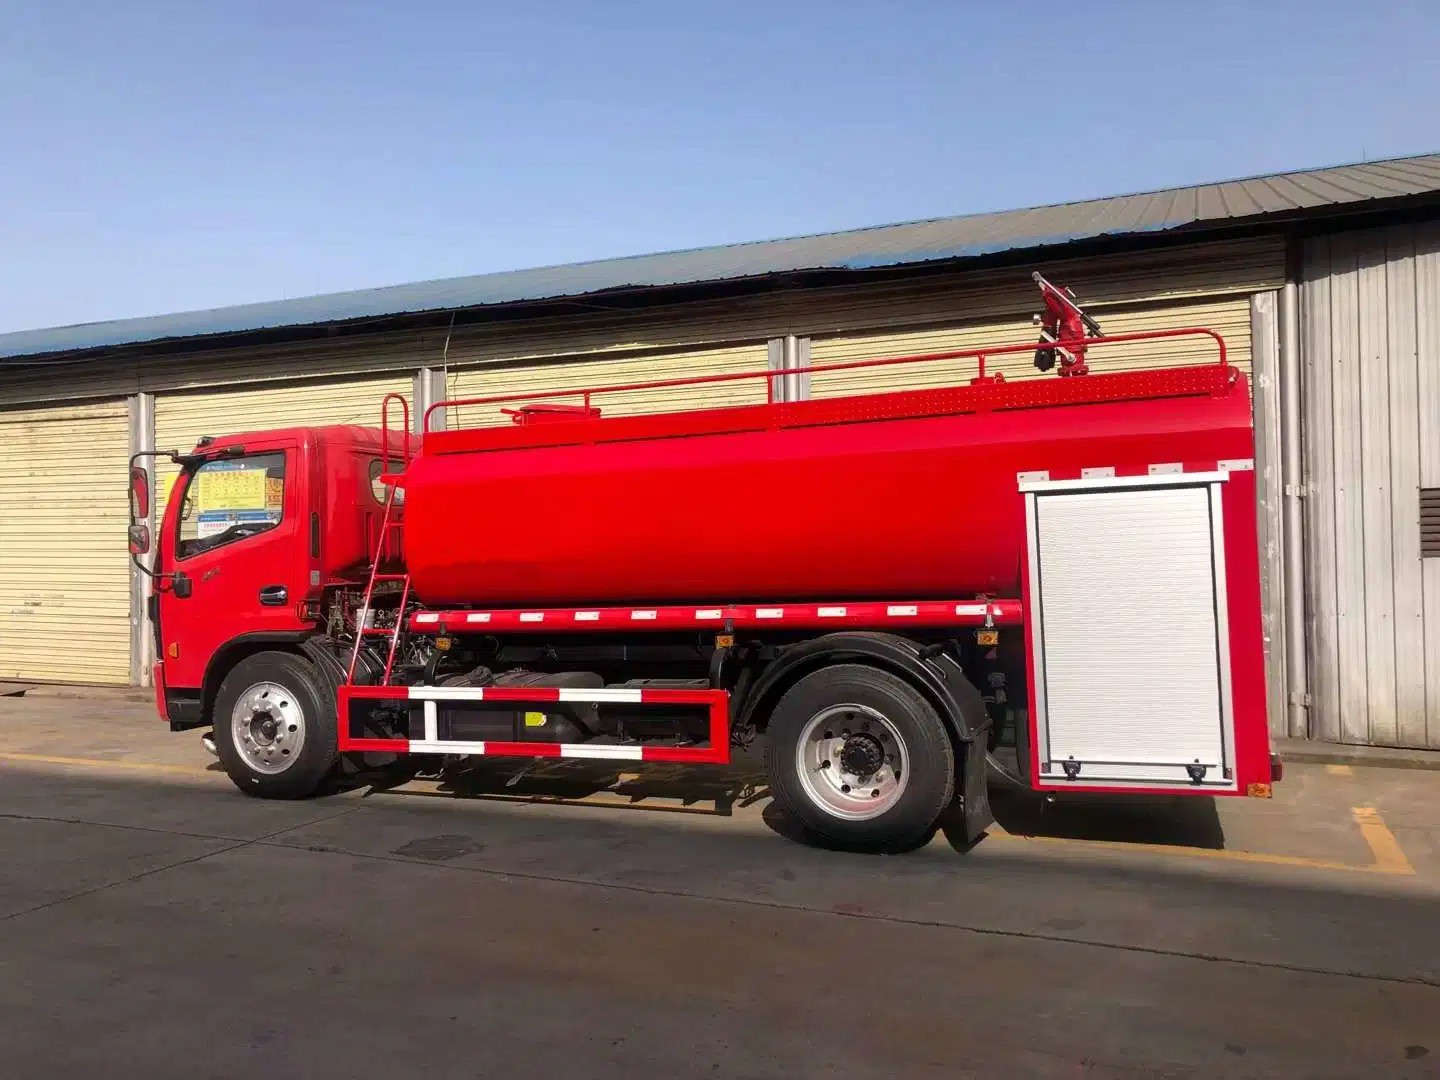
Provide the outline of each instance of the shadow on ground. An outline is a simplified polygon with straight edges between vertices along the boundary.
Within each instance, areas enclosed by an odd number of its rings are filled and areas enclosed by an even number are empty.
[[[759,762],[743,761],[726,768],[690,765],[642,765],[619,767],[605,763],[544,760],[531,764],[511,759],[475,759],[423,776],[437,783],[430,795],[466,799],[572,803],[725,817],[770,799],[768,780]],[[990,789],[996,824],[1013,835],[1216,849],[1227,846],[1213,798],[1086,795],[1049,798],[999,780]],[[799,829],[772,803],[764,808],[763,820],[770,829],[790,839],[799,839]],[[964,847],[958,830],[941,825],[953,846]],[[372,790],[394,790],[394,783],[369,781]]]
[[[997,823],[1008,832],[1017,835],[1189,847],[1217,850],[1226,847],[1224,834],[1213,796],[1155,796],[1090,794],[1082,796],[1057,796],[1053,800],[1043,795],[996,784],[990,794]]]
[[[418,778],[436,781],[435,793],[462,799],[503,799],[511,801],[576,802],[594,801],[606,807],[624,806],[650,810],[708,814],[722,818],[769,798],[768,782],[762,770],[746,765],[728,767],[649,764],[618,768],[610,764],[542,760],[530,763],[514,760],[476,758],[429,774],[422,772]]]

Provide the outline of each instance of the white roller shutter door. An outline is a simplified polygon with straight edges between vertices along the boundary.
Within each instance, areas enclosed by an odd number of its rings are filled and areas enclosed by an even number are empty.
[[[1181,486],[1148,486],[1096,491],[1059,491],[1029,496],[1031,575],[1028,612],[1034,644],[1035,698],[1042,780],[1089,784],[1124,783],[1233,786],[1228,774],[1229,702],[1226,602],[1218,543],[1218,491],[1208,482]]]

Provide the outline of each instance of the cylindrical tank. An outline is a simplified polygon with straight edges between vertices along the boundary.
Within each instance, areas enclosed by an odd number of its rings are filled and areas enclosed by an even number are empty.
[[[1018,596],[1025,521],[1017,473],[1044,470],[1067,476],[1087,467],[1144,468],[1153,463],[1207,463],[1253,455],[1248,389],[1242,377],[1216,393],[1220,380],[1194,378],[1211,391],[979,412],[906,416],[901,394],[837,411],[831,402],[736,410],[430,434],[405,479],[405,554],[414,589],[429,606],[544,606],[785,600],[962,598],[981,593]],[[1090,376],[1090,397],[1104,397],[1102,380],[1134,376]],[[784,415],[787,426],[766,427],[765,415]],[[863,405],[888,399],[884,410]]]

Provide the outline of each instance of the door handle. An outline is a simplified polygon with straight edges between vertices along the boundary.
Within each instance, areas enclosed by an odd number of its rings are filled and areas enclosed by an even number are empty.
[[[262,606],[282,606],[288,601],[288,592],[287,587],[280,585],[263,586],[259,591],[259,600]]]

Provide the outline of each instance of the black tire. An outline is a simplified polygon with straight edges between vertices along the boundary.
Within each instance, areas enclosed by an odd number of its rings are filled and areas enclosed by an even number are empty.
[[[858,664],[837,664],[802,677],[782,697],[771,714],[767,728],[766,756],[773,798],[814,842],[852,851],[885,852],[909,850],[932,835],[937,822],[954,797],[955,763],[950,738],[936,710],[911,684],[886,671]],[[843,816],[813,796],[801,774],[800,741],[813,718],[844,705],[860,706],[882,715],[903,742],[909,773],[893,804],[873,818],[854,819]],[[811,790],[821,786],[812,780]]]
[[[336,705],[327,683],[307,660],[293,653],[261,652],[242,659],[223,679],[216,695],[213,733],[219,760],[236,787],[250,796],[271,799],[303,799],[315,794],[329,781],[339,762]],[[240,699],[255,687],[268,682],[284,691],[275,695],[276,717],[298,707],[304,737],[292,760],[283,760],[290,754],[282,748],[275,749],[274,760],[281,771],[267,772],[252,766],[250,757],[238,744],[233,716]],[[288,736],[281,734],[280,743]]]

